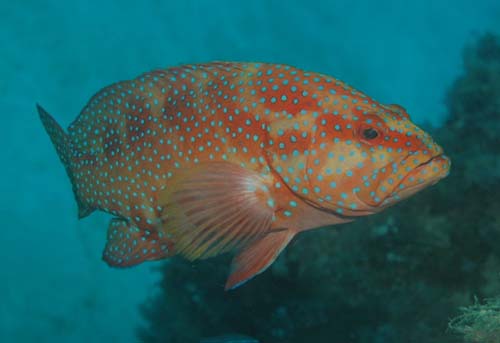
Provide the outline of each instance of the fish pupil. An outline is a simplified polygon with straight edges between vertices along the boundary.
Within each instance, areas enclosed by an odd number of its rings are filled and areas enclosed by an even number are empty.
[[[372,128],[368,128],[368,129],[363,130],[363,135],[365,139],[370,139],[368,140],[375,139],[378,135],[378,131]]]

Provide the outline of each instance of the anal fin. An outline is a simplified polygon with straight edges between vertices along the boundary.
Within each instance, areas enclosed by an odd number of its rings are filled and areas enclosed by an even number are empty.
[[[115,218],[110,221],[108,231],[107,242],[103,254],[103,260],[113,267],[129,267],[147,261],[163,259],[172,255],[173,251],[170,241],[155,231],[143,230],[140,229],[124,219]]]
[[[225,287],[226,290],[235,289],[250,279],[266,270],[274,261],[291,240],[295,234],[289,230],[286,229],[278,231],[273,231],[242,249],[234,258],[231,265],[231,272],[227,280]]]

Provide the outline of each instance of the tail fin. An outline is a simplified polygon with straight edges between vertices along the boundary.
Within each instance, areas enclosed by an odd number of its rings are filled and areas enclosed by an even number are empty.
[[[78,205],[78,214],[79,218],[85,217],[92,213],[94,209],[82,201],[79,196],[77,187],[71,166],[71,158],[70,141],[69,136],[53,118],[50,114],[45,111],[41,106],[37,104],[37,109],[41,120],[55,148],[60,159],[63,164],[72,184],[72,188]]]

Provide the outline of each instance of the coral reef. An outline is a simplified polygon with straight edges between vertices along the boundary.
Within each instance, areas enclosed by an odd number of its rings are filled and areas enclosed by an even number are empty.
[[[223,287],[228,269],[229,255],[194,263],[179,259],[167,262],[161,270],[163,276],[159,293],[141,308],[147,323],[137,331],[142,342],[198,342],[200,338],[235,332],[252,336],[263,342],[341,342],[364,343],[372,342],[439,343],[492,341],[473,340],[469,328],[486,328],[484,321],[490,318],[498,320],[498,312],[493,316],[477,316],[478,307],[473,307],[452,323],[455,330],[447,330],[448,319],[459,314],[457,309],[472,303],[474,296],[485,298],[500,295],[500,198],[500,51],[500,38],[486,34],[464,52],[464,73],[452,86],[447,96],[449,115],[444,127],[431,130],[453,161],[452,173],[446,180],[382,214],[361,219],[354,223],[305,233],[296,238],[270,269],[236,291],[224,292]],[[491,308],[499,303],[487,303]]]
[[[468,307],[462,308],[462,314],[451,321],[449,325],[450,329],[455,332],[464,336],[466,342],[471,343],[500,343],[500,298],[496,298],[494,299],[488,299],[485,304],[476,303]]]

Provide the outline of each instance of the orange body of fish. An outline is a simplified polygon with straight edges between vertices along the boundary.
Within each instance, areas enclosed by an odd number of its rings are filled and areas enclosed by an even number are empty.
[[[450,162],[430,136],[413,124],[405,110],[397,105],[383,105],[335,78],[285,65],[258,63],[215,63],[182,66],[146,73],[130,81],[119,82],[103,89],[92,98],[66,132],[38,105],[39,113],[72,182],[81,218],[97,209],[114,215],[110,223],[103,258],[110,266],[125,267],[178,254],[192,260],[214,256],[226,252],[236,252],[225,289],[234,288],[266,269],[297,233],[322,226],[349,222],[357,217],[375,213],[436,182],[448,174]]]

